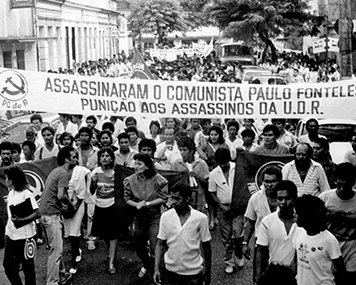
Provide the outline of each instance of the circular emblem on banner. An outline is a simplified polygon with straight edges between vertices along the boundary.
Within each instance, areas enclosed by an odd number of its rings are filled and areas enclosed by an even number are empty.
[[[27,95],[28,91],[28,84],[26,78],[20,73],[14,70],[5,70],[0,73],[0,95],[4,98],[10,101],[18,101],[22,99]]]
[[[262,185],[262,174],[263,172],[267,167],[274,166],[281,169],[282,171],[282,169],[285,164],[279,161],[271,161],[264,164],[260,167],[256,173],[255,178],[255,184],[257,188],[257,190],[260,190],[260,186]]]
[[[24,170],[27,180],[29,184],[30,191],[32,191],[33,195],[34,195],[37,202],[40,202],[41,197],[44,187],[44,182],[41,177],[36,173],[30,170]]]
[[[33,259],[35,259],[37,254],[37,248],[36,243],[33,238],[31,239],[27,239],[25,243],[24,252],[24,256],[26,260]]]

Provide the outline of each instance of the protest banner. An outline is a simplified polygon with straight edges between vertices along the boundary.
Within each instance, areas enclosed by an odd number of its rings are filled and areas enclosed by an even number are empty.
[[[327,83],[278,85],[264,85],[224,83],[168,81],[91,77],[78,76],[7,69],[0,69],[0,110],[32,110],[59,113],[101,115],[139,116],[146,115],[159,117],[198,118],[219,118],[223,117],[242,118],[248,117],[277,118],[299,118],[303,116],[311,116],[321,118],[353,118],[355,111],[356,80],[352,79]]]
[[[261,174],[264,169],[269,166],[276,166],[282,169],[283,165],[289,162],[294,159],[294,155],[266,155],[246,152],[237,150],[236,161],[235,176],[231,207],[232,211],[236,214],[244,214],[247,207],[248,201],[252,194],[259,190],[260,186],[262,185],[262,181]]]
[[[29,184],[29,188],[33,193],[37,201],[40,203],[42,193],[47,177],[54,168],[57,167],[57,161],[56,157],[51,157],[53,158],[49,158],[29,163],[25,163],[17,164],[24,172],[26,176],[27,180]],[[5,180],[4,170],[7,167],[2,167],[0,170],[0,248],[4,247],[3,246],[3,239],[5,231],[5,226],[7,221],[6,202],[6,198],[8,194],[8,189]]]

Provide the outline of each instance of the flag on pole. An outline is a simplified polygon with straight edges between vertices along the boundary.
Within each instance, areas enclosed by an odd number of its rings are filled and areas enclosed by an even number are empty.
[[[155,78],[154,77],[147,66],[142,56],[136,48],[134,50],[134,54],[133,58],[131,62],[133,68],[133,72],[131,76],[132,79],[147,79],[152,80]]]
[[[213,50],[213,38],[212,38],[209,44],[209,45],[206,46],[203,53],[203,57],[207,57]]]
[[[235,178],[234,182],[231,209],[235,214],[244,214],[246,210],[248,201],[252,194],[260,190],[260,186],[262,185],[262,179],[261,175],[264,169],[269,166],[275,166],[281,169],[287,163],[294,159],[294,155],[265,155],[241,151],[237,151],[236,159],[235,174]]]

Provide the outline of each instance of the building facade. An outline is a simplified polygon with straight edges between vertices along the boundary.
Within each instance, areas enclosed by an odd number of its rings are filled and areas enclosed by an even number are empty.
[[[74,62],[78,63],[90,60],[96,60],[100,58],[110,58],[115,54],[123,52],[128,53],[127,34],[127,21],[124,15],[120,13],[117,1],[111,0],[38,0],[35,8],[10,9],[9,2],[16,0],[2,0],[0,5],[0,20],[4,14],[8,25],[4,27],[0,21],[0,52],[4,58],[0,58],[0,66],[42,71],[55,70],[59,68],[72,68]],[[14,64],[18,50],[24,50],[25,65]],[[11,46],[13,66],[9,65],[8,53]],[[1,6],[5,6],[3,10]]]

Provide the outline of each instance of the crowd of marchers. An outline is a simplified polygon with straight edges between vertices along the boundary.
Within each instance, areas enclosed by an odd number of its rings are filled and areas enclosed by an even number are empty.
[[[178,56],[176,60],[171,61],[163,60],[151,56],[148,51],[143,53],[145,62],[151,72],[153,79],[161,80],[213,82],[241,83],[243,71],[251,66],[243,66],[237,62],[230,62],[222,63],[219,57],[213,51],[209,56],[205,57],[195,54],[191,58],[186,55]],[[272,62],[270,59],[258,65],[262,70],[271,71],[271,74],[283,76],[287,84],[294,83],[306,83],[329,82],[340,80],[340,68],[335,60],[329,60],[326,64],[306,55],[299,54],[292,52],[288,53],[284,52],[279,55],[277,62]],[[127,55],[122,53],[120,54],[114,54],[112,58],[101,58],[97,60],[91,60],[80,63],[73,61],[71,68],[58,68],[58,70],[48,70],[48,72],[54,73],[86,76],[109,77],[129,77],[133,71],[132,60],[133,54]],[[260,81],[250,77],[249,83],[260,84]]]

